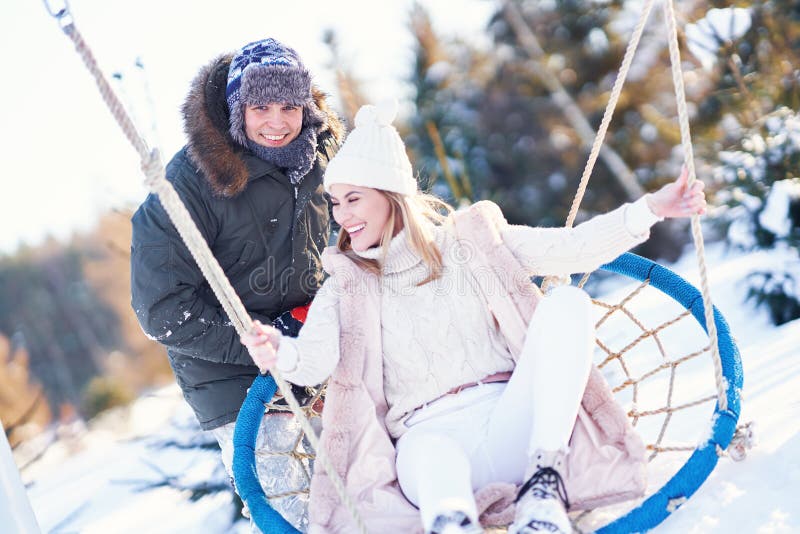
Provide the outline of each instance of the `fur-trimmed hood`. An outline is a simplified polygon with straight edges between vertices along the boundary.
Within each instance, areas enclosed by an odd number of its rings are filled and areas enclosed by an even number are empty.
[[[206,178],[215,194],[225,197],[234,197],[244,189],[249,178],[248,168],[243,157],[245,150],[234,142],[229,132],[229,112],[225,96],[228,71],[233,54],[226,54],[218,57],[202,68],[192,83],[191,88],[182,109],[184,120],[184,129],[188,139],[187,150],[189,157]],[[318,150],[328,157],[324,147],[328,143],[340,144],[344,136],[344,125],[328,105],[325,94],[314,86],[312,90],[314,101],[323,116],[323,121],[318,127]]]

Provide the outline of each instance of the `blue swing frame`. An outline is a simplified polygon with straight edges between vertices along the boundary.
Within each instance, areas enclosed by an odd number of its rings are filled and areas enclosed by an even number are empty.
[[[658,525],[696,491],[712,472],[718,461],[717,447],[725,451],[733,437],[740,414],[740,393],[743,381],[743,373],[739,351],[734,342],[727,323],[721,313],[714,307],[714,319],[716,324],[723,376],[727,382],[726,390],[728,409],[723,411],[716,404],[711,420],[713,424],[711,438],[698,446],[684,465],[668,482],[633,510],[598,530],[597,534],[615,534],[647,531]],[[255,523],[266,534],[293,534],[299,532],[270,506],[258,479],[255,460],[255,446],[259,428],[264,412],[264,404],[270,401],[276,392],[277,386],[271,376],[263,375],[256,378],[249,390],[238,416],[233,439],[234,447],[233,470],[239,495],[247,503]],[[697,289],[672,271],[650,260],[631,253],[625,253],[600,269],[626,276],[640,282],[649,278],[650,285],[664,293],[689,310],[703,329],[707,331],[702,296]]]

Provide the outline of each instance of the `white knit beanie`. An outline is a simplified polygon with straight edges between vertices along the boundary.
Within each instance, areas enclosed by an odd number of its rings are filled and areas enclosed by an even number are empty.
[[[418,188],[404,144],[392,123],[397,114],[398,106],[397,101],[387,101],[376,106],[366,105],[361,107],[355,117],[355,128],[350,132],[341,148],[328,164],[324,178],[325,190],[330,191],[330,185],[341,183],[390,191],[406,195],[414,195]]]

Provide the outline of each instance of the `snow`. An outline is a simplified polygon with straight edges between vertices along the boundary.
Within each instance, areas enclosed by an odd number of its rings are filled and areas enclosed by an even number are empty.
[[[154,336],[144,331],[144,335],[149,339],[153,341],[159,341],[167,338],[171,336],[173,332],[169,329],[163,334],[158,336]],[[182,324],[182,321],[179,321],[179,325]]]
[[[139,492],[146,484],[163,480],[163,475],[205,477],[221,468],[216,452],[153,447],[166,433],[185,432],[185,422],[193,417],[175,385],[138,399],[128,408],[113,410],[93,421],[89,429],[73,429],[48,446],[42,458],[23,471],[23,477],[42,532],[121,533],[230,532],[231,505],[230,494],[223,493],[191,503],[183,492],[169,488],[157,488]],[[41,444],[31,444],[20,452],[24,455]]]
[[[245,521],[230,525],[232,507],[228,493],[191,502],[183,492],[167,488],[138,491],[144,481],[158,481],[163,475],[207,477],[220,466],[215,452],[152,447],[154,441],[180,431],[191,416],[176,387],[170,387],[141,398],[130,407],[110,413],[92,422],[88,429],[63,430],[41,458],[22,471],[34,511],[43,532],[190,533],[247,532]],[[727,252],[719,243],[706,246],[712,297],[730,325],[741,352],[744,370],[743,408],[739,423],[754,421],[757,444],[740,463],[724,457],[704,485],[654,531],[661,533],[784,533],[800,531],[800,510],[794,489],[800,487],[800,358],[796,355],[800,340],[800,320],[772,327],[766,313],[744,302],[746,288],[742,278],[750,272],[784,260],[778,251],[761,251],[747,254]],[[694,409],[674,414],[662,444],[697,444],[707,440],[714,406],[707,402]],[[714,393],[713,369],[707,352],[679,367],[674,404]],[[679,309],[655,290],[648,287],[632,301],[631,309],[647,328],[654,328]],[[702,347],[703,339],[692,316],[662,330],[662,341],[673,359]],[[652,462],[649,475],[652,492],[682,465],[687,453],[663,453]],[[639,394],[635,407],[643,411],[663,406],[669,374],[663,373],[653,380],[652,391]],[[629,284],[609,279],[599,283],[599,300],[613,303],[633,289]],[[671,268],[696,285],[698,281],[697,262],[689,252]],[[619,331],[611,319],[607,328],[608,343],[616,347],[627,344],[637,332]],[[649,442],[662,424],[660,417],[643,417],[637,426]],[[32,442],[17,451],[17,464],[23,464],[40,443]],[[596,526],[613,517],[611,509],[595,515]],[[630,372],[639,377],[651,362],[640,365],[637,359]],[[627,410],[634,407],[631,396],[619,395]],[[610,364],[603,370],[612,376],[621,372]],[[641,346],[641,353],[656,353],[652,346]]]
[[[429,66],[425,75],[426,79],[432,84],[437,85],[444,83],[448,76],[450,76],[454,68],[452,64],[447,61],[440,60]]]
[[[706,70],[711,70],[716,62],[719,47],[726,42],[736,40],[745,34],[750,27],[752,22],[750,10],[746,8],[726,8],[722,9],[710,9],[705,16],[696,23],[686,24],[685,31],[688,47],[692,54],[700,60]]]
[[[759,221],[761,226],[773,233],[779,238],[783,238],[787,237],[792,229],[792,220],[788,216],[790,204],[800,198],[800,181],[793,179],[787,179],[774,182],[769,192],[764,210],[759,215]]]
[[[609,40],[604,30],[598,27],[595,27],[589,32],[586,38],[586,45],[589,51],[593,55],[598,56],[606,53],[609,47]]]

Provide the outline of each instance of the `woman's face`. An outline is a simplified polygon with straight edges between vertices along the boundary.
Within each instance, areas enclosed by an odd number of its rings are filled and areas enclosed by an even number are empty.
[[[391,210],[388,198],[377,189],[346,184],[333,184],[329,191],[333,207],[333,216],[337,223],[349,234],[353,251],[364,251],[379,244],[385,228],[389,221]]]

